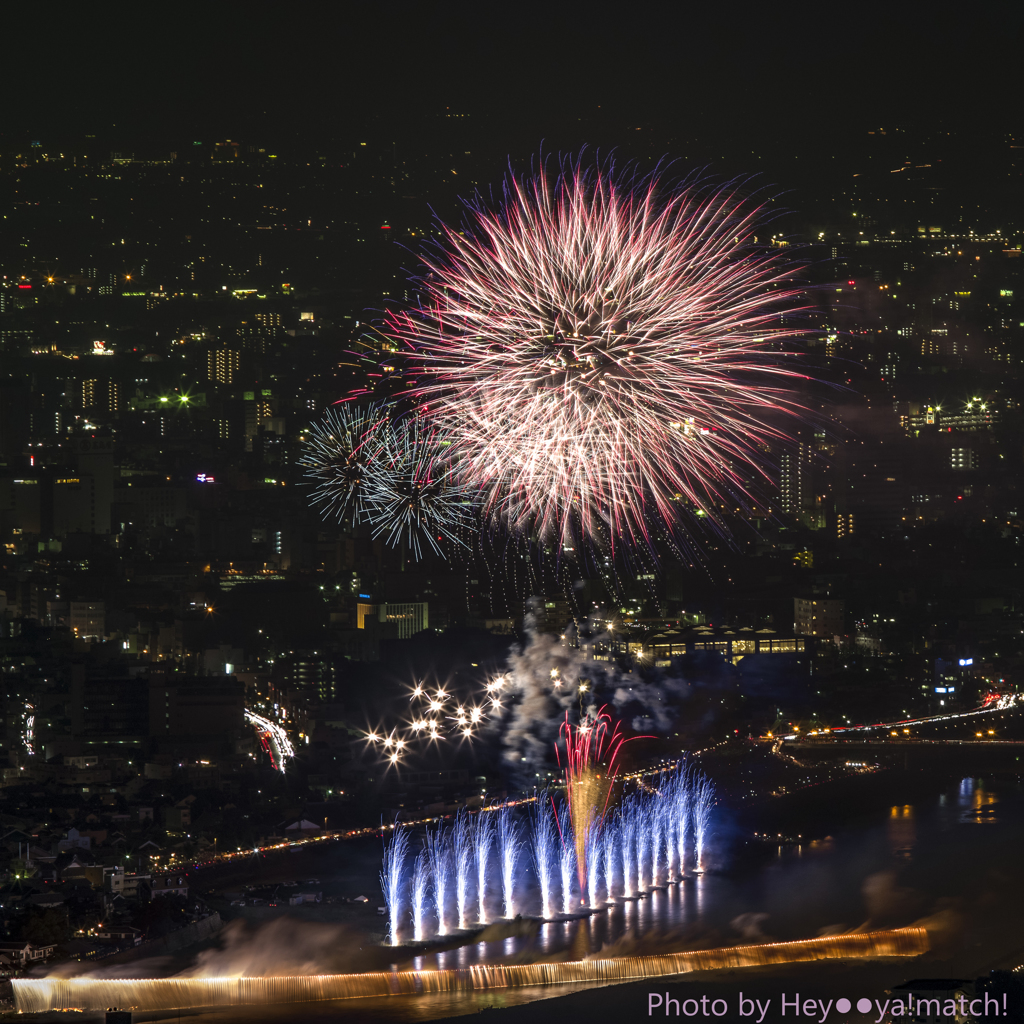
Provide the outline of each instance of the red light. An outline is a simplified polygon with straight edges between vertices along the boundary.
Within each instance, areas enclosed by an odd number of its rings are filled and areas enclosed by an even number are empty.
[[[381,230],[390,230],[390,225],[385,224],[381,226]]]
[[[855,281],[854,280],[850,280],[846,283],[848,283],[848,285],[853,286],[855,285]]]
[[[18,287],[20,289],[30,289],[33,287],[29,284],[19,284]]]

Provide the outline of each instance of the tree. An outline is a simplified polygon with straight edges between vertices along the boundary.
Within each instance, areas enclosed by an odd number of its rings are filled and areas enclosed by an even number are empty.
[[[23,922],[20,931],[22,940],[37,946],[62,943],[68,939],[68,918],[65,908],[30,909]]]

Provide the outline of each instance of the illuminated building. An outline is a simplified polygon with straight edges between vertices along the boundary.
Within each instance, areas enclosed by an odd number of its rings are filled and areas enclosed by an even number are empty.
[[[952,448],[950,454],[950,468],[956,470],[972,470],[976,468],[975,453],[972,448]]]
[[[955,431],[974,432],[992,429],[1000,420],[1001,412],[994,402],[976,396],[960,406],[911,402],[899,403],[896,408],[900,423],[906,433],[916,437],[923,429],[932,428],[942,431]]]
[[[784,452],[780,458],[780,499],[782,512],[792,515],[797,515],[806,508],[812,498],[812,446],[802,441],[795,446],[795,450]]]
[[[844,600],[817,597],[807,598],[796,597],[794,601],[794,629],[796,633],[808,636],[831,638],[845,633],[845,604]]]
[[[374,604],[360,602],[356,604],[357,620],[357,629],[367,629],[367,619],[375,619],[381,623],[389,623],[397,626],[397,638],[402,639],[409,639],[415,634],[429,628],[429,602],[386,603]]]
[[[230,384],[234,382],[235,375],[239,372],[240,362],[240,352],[229,349],[210,350],[207,354],[207,376],[209,380],[224,384]]]
[[[322,702],[332,702],[336,695],[337,672],[334,662],[325,656],[309,653],[293,655],[275,665],[275,676],[279,686],[286,690],[313,691]]]
[[[670,630],[657,634],[643,645],[643,657],[652,659],[655,665],[667,666],[671,658],[701,652],[714,652],[736,665],[750,654],[800,654],[808,650],[805,637],[777,632],[767,627],[756,631],[749,627],[737,629],[716,629],[706,626],[686,631]]]
[[[240,323],[236,330],[236,335],[241,341],[243,348],[258,355],[263,355],[272,349],[274,340],[281,334],[282,324],[280,313],[271,312],[261,312],[255,314],[250,318]]]
[[[245,392],[245,448],[246,452],[252,452],[254,447],[254,440],[259,433],[261,425],[267,420],[271,419],[273,414],[268,391],[264,391],[259,397],[253,392]]]
[[[117,412],[119,408],[119,387],[117,382],[107,379],[82,379],[80,383],[80,406],[83,411],[98,410],[105,412]]]
[[[78,638],[91,637],[98,638],[105,635],[105,621],[106,607],[104,601],[71,601],[69,607],[69,624],[73,634]]]

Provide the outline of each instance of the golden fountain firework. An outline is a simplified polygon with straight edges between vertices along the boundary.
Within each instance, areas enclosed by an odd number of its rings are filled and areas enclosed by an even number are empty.
[[[834,936],[798,941],[723,948],[662,955],[523,965],[480,966],[463,969],[383,972],[358,974],[269,977],[138,979],[75,978],[11,979],[18,1013],[39,1013],[60,1010],[99,1010],[112,1007],[143,1011],[198,1007],[303,1002],[365,997],[480,991],[490,989],[551,985],[617,983],[686,974],[695,971],[725,969],[833,959],[919,956],[930,948],[927,930],[919,926],[899,929]]]
[[[565,763],[564,767],[568,804],[572,826],[578,876],[583,889],[587,873],[587,853],[592,833],[599,828],[607,812],[615,780],[619,770],[618,757],[622,746],[626,741],[616,724],[613,729],[611,717],[602,708],[594,719],[575,726],[569,722],[568,713],[559,731],[565,742]]]

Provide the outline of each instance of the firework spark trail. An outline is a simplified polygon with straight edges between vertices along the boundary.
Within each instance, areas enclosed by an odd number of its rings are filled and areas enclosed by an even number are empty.
[[[549,796],[545,790],[539,794],[533,809],[532,822],[532,840],[531,849],[539,886],[542,917],[551,919],[556,912],[554,894],[555,870],[559,855],[558,833],[554,810]]]
[[[669,865],[671,858],[669,848],[671,844],[670,833],[672,826],[672,806],[664,796],[658,800],[653,815],[654,837],[653,868],[652,872],[655,886],[663,885],[669,881]]]
[[[559,815],[559,829],[561,836],[561,846],[559,862],[562,900],[562,914],[572,914],[577,909],[573,900],[573,883],[577,874],[576,853],[576,848],[572,833],[571,814],[567,805],[563,805]]]
[[[685,855],[685,843],[684,830],[680,817],[680,786],[685,784],[680,769],[662,774],[658,784],[658,789],[662,798],[662,808],[665,819],[665,862],[666,880],[677,881],[682,875],[681,862]]]
[[[486,904],[488,871],[490,851],[494,841],[494,825],[493,816],[489,814],[477,814],[473,834],[475,850],[475,862],[477,882],[478,923],[483,925],[488,923],[488,917]]]
[[[439,542],[444,539],[458,546],[467,547],[459,533],[477,529],[473,503],[475,491],[460,480],[454,471],[448,450],[437,432],[416,416],[409,416],[392,423],[383,435],[381,449],[374,461],[374,471],[366,477],[365,517],[371,525],[373,538],[384,536],[389,546],[407,545],[418,561],[423,555],[421,539],[437,554],[443,557],[445,553]]]
[[[702,776],[694,781],[691,793],[691,813],[694,837],[694,871],[701,872],[705,870],[704,856],[710,833],[711,816],[715,800],[715,789],[710,780]]]
[[[677,825],[677,840],[679,852],[679,866],[680,878],[686,875],[686,844],[691,825],[692,813],[692,800],[691,787],[693,779],[693,775],[688,766],[678,768],[678,783],[676,791],[677,811],[676,815]]]
[[[647,794],[642,791],[635,795],[635,799],[637,819],[637,850],[636,854],[637,864],[638,886],[641,891],[646,891],[651,885],[652,822],[651,824],[652,810]]]
[[[439,824],[433,832],[428,826],[425,839],[425,849],[430,869],[434,905],[438,926],[438,934],[443,936],[449,934],[448,907],[451,877],[451,835]]]
[[[409,844],[408,829],[397,829],[385,851],[381,882],[389,916],[389,942],[398,945],[403,902],[411,906],[414,942],[430,938],[433,909],[439,936],[470,927],[472,883],[476,885],[477,924],[488,924],[487,895],[500,893],[503,916],[511,918],[537,902],[545,919],[578,913],[582,907],[597,910],[602,903],[615,904],[617,895],[629,899],[683,877],[689,851],[695,872],[707,870],[706,856],[715,799],[713,783],[700,773],[682,767],[659,776],[654,787],[644,786],[624,797],[615,813],[581,817],[568,801],[555,808],[549,795],[543,792],[528,811],[511,804],[472,815],[460,809],[451,829],[428,826],[422,852],[413,859],[406,902],[403,898]],[[528,851],[536,871],[521,870],[522,855]],[[587,869],[579,871],[578,851],[583,848]],[[581,840],[576,828],[581,819],[588,827]],[[603,799],[602,789],[590,789],[589,794]],[[451,916],[453,897],[458,924]]]
[[[602,824],[599,823],[590,828],[586,837],[587,883],[587,902],[590,907],[596,909],[599,903],[600,870],[603,858],[603,851],[602,846],[604,838]]]
[[[565,761],[564,768],[568,802],[576,851],[576,861],[581,893],[588,888],[588,857],[590,831],[598,829],[606,814],[613,784],[618,773],[618,758],[625,740],[616,724],[613,730],[611,718],[602,707],[593,718],[578,726],[570,724],[567,711],[560,733],[565,745]],[[556,746],[556,754],[561,755]]]
[[[353,527],[366,520],[366,485],[378,462],[390,424],[386,410],[375,403],[363,408],[349,403],[330,407],[320,424],[311,425],[304,450],[298,461],[306,470],[306,476],[316,483],[310,499],[312,504],[321,506],[322,516],[334,515],[339,521],[348,520]]]
[[[610,163],[584,166],[582,158],[563,161],[554,180],[544,169],[532,179],[507,178],[502,202],[493,210],[480,201],[468,203],[466,230],[446,227],[439,251],[425,257],[421,308],[390,314],[383,332],[405,350],[418,380],[411,392],[452,440],[461,473],[481,491],[489,518],[569,542],[577,531],[584,537],[650,541],[650,511],[670,525],[678,522],[681,500],[718,522],[720,502],[748,496],[742,473],[764,477],[758,446],[785,436],[771,420],[800,411],[791,394],[798,375],[778,357],[779,342],[800,332],[781,323],[780,312],[796,298],[790,265],[776,251],[757,245],[754,233],[765,206],[747,200],[748,184],[739,181],[713,190],[690,181],[678,187],[657,174],[644,178],[629,168],[619,171]]]
[[[623,869],[623,896],[632,897],[638,894],[638,874],[636,860],[638,820],[637,809],[634,800],[623,803],[618,815],[621,853]]]
[[[503,916],[510,919],[516,917],[516,872],[523,846],[520,830],[514,816],[514,808],[506,805],[499,810],[496,831],[501,880]]]
[[[380,874],[380,880],[388,913],[389,927],[389,939],[392,945],[397,945],[399,941],[401,902],[404,866],[408,850],[409,839],[406,830],[396,828],[392,835],[391,841],[385,848],[383,868]]]
[[[474,859],[474,827],[464,806],[457,812],[453,828],[453,840],[456,882],[456,904],[459,929],[466,930],[469,925],[470,901],[470,889],[473,877]]]
[[[602,871],[604,876],[606,900],[609,904],[615,902],[614,893],[615,864],[618,841],[619,829],[618,820],[609,816],[605,820],[602,831],[603,835],[602,851],[603,855]]]
[[[414,941],[418,942],[426,939],[427,913],[431,892],[431,875],[429,857],[426,850],[422,850],[415,858],[411,886],[411,895],[413,930]]]

